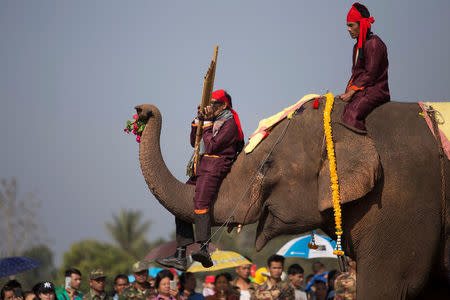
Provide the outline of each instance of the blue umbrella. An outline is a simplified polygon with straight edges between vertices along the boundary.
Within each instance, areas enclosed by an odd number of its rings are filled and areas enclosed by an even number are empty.
[[[320,235],[314,233],[315,244],[319,247],[316,249],[312,249],[308,248],[308,244],[311,243],[312,238],[310,233],[291,240],[282,247],[276,254],[286,257],[301,257],[309,259],[311,258],[326,257],[336,258],[336,255],[333,254],[333,251],[336,245],[336,242],[330,238],[326,236]]]
[[[43,263],[38,260],[33,258],[27,257],[21,256],[23,257],[8,257],[0,259],[0,278],[9,276],[21,273],[36,268]]]
[[[164,269],[163,268],[153,267],[152,267],[148,269],[149,273],[150,276],[155,277],[156,277],[157,273]],[[132,275],[128,275],[129,282],[131,283],[135,281],[135,277],[131,274]],[[179,272],[181,271],[176,270],[179,275],[183,272]]]

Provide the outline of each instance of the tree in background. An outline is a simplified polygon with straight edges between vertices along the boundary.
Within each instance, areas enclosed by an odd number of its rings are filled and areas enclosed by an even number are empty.
[[[19,198],[18,193],[18,185],[14,177],[8,181],[4,179],[0,181],[0,235],[2,238],[2,242],[0,245],[0,256],[16,256],[33,246],[42,244],[42,236],[39,235],[43,232],[42,224],[36,222],[36,214],[41,204],[35,198],[35,194],[31,193],[25,194],[23,198]]]
[[[121,273],[130,274],[132,265],[136,260],[128,253],[114,246],[107,243],[103,243],[93,240],[84,240],[73,244],[68,252],[64,253],[63,257],[63,261],[58,273],[59,277],[57,285],[64,285],[64,272],[66,269],[74,267],[78,269],[82,272],[82,281],[81,290],[86,293],[89,289],[89,273],[96,268],[102,268],[106,274],[107,278],[107,287],[110,287],[115,276]]]
[[[142,211],[132,210],[121,210],[118,215],[113,215],[113,223],[106,222],[105,225],[110,235],[118,246],[137,260],[141,259],[148,252],[151,245],[146,239],[145,236],[149,230],[152,222],[142,220]]]

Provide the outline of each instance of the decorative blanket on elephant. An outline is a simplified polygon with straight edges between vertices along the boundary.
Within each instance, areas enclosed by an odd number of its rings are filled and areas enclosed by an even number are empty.
[[[308,101],[321,96],[313,93],[306,95],[300,100],[295,104],[272,116],[268,118],[264,119],[260,121],[258,127],[249,138],[249,142],[245,148],[244,147],[244,152],[247,154],[252,152],[261,141],[266,137],[267,137],[271,129],[277,124],[286,118],[292,118],[293,113],[305,103]]]
[[[432,122],[428,114],[427,109],[431,108],[436,111],[436,118],[438,126],[442,144],[442,146],[447,157],[450,161],[450,139],[449,141],[450,133],[450,102],[419,102],[418,104],[422,109],[424,117],[428,126],[433,134],[434,135]]]

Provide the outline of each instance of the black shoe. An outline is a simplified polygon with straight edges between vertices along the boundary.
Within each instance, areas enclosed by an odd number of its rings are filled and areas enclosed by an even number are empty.
[[[177,250],[175,254],[171,256],[164,258],[157,258],[155,261],[160,264],[166,267],[170,268],[174,268],[181,271],[186,271],[187,261],[185,253],[186,253],[186,247],[177,247]]]
[[[213,266],[213,263],[210,256],[209,252],[208,245],[202,242],[200,250],[193,252],[192,252],[191,256],[194,261],[197,261],[201,263],[204,268],[209,268]]]

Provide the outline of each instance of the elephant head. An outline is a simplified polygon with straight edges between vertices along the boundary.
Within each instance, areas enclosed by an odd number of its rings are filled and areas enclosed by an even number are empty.
[[[291,120],[284,120],[274,128],[266,139],[250,154],[241,153],[227,176],[222,183],[213,207],[213,217],[216,224],[222,224],[232,215],[231,224],[247,224],[259,222],[255,244],[256,250],[262,249],[269,240],[281,234],[300,233],[323,226],[325,220],[323,212],[332,207],[329,169],[323,127],[323,118],[324,100],[318,109],[314,109],[311,102],[306,102]],[[154,105],[140,105],[135,108],[140,118],[147,121],[147,125],[142,135],[139,152],[142,171],[149,188],[162,205],[179,218],[193,222],[193,201],[194,187],[179,182],[168,170],[161,155],[159,140],[161,129],[161,116],[159,111]],[[336,100],[332,123],[341,195],[344,204],[361,198],[373,189],[381,173],[378,154],[372,141],[369,136],[356,133],[343,126],[339,121],[344,105],[341,100]],[[273,147],[273,152],[267,157]]]

